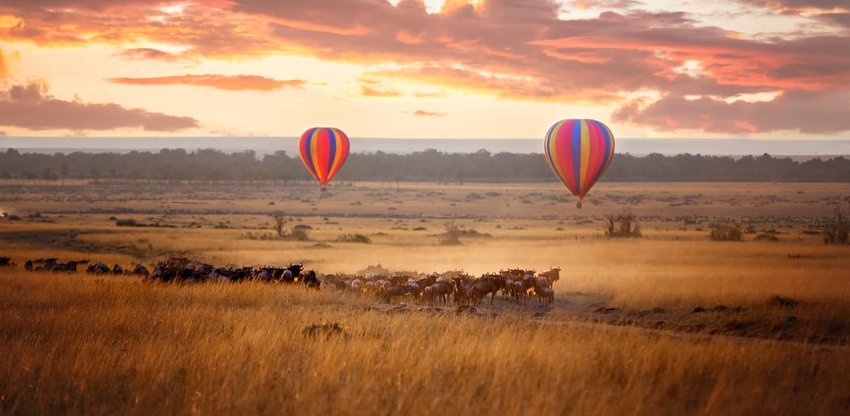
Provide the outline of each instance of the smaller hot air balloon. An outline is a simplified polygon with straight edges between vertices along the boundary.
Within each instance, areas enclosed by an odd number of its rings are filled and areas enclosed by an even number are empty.
[[[345,162],[349,154],[350,143],[347,135],[337,128],[311,128],[304,132],[300,138],[299,147],[301,159],[307,169],[322,186],[324,192],[327,185]]]
[[[555,123],[549,130],[544,141],[544,151],[547,162],[552,170],[566,186],[579,200],[576,207],[581,208],[583,198],[605,171],[613,159],[615,143],[613,134],[607,126],[599,121],[587,119],[567,119]]]

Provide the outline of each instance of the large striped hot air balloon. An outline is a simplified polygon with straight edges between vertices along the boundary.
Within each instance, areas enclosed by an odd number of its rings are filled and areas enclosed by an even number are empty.
[[[581,202],[587,193],[606,170],[614,156],[615,141],[613,135],[607,126],[599,121],[587,119],[569,119],[557,122],[549,130],[545,137],[544,148],[545,157],[551,169],[574,195],[580,199],[577,205],[581,209]]]
[[[300,139],[299,148],[301,159],[307,169],[322,186],[323,191],[345,162],[349,154],[350,143],[348,137],[341,130],[334,128],[311,128],[304,132]]]

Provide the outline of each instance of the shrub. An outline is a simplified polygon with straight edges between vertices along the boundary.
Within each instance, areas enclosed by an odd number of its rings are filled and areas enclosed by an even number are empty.
[[[607,223],[605,231],[605,236],[609,238],[634,238],[642,236],[640,225],[635,215],[634,215],[629,208],[625,213],[615,216],[612,215],[606,216]]]
[[[371,243],[371,239],[367,236],[360,234],[343,234],[338,236],[336,240],[337,242],[352,243],[363,243],[367,244]]]
[[[121,226],[134,227],[138,226],[137,222],[133,219],[120,219],[116,220],[116,226]]]
[[[463,231],[462,227],[453,222],[449,222],[444,225],[445,229],[446,230],[441,239],[439,243],[441,245],[461,245],[460,237]]]
[[[755,241],[769,241],[774,242],[779,241],[779,239],[776,235],[768,233],[761,233],[755,237]]]
[[[291,234],[289,234],[288,238],[293,240],[300,241],[305,241],[309,240],[309,237],[307,233],[306,229],[296,227],[292,230]]]
[[[839,205],[836,205],[834,209],[836,216],[835,222],[825,227],[824,232],[824,244],[835,244],[844,245],[850,243],[850,221],[845,220],[842,213]]]
[[[739,226],[732,224],[713,224],[711,227],[710,238],[714,241],[741,241],[743,233]]]

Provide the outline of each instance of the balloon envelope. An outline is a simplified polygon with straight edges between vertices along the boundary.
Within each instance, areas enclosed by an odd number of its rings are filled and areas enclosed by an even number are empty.
[[[346,161],[349,154],[350,143],[348,138],[341,130],[334,128],[311,128],[304,132],[300,138],[299,149],[302,162],[315,179],[325,187]]]
[[[544,147],[545,156],[549,165],[552,170],[575,196],[581,201],[588,192],[605,171],[613,159],[615,143],[613,135],[608,127],[599,121],[587,119],[569,119],[557,122],[549,130],[545,138]]]

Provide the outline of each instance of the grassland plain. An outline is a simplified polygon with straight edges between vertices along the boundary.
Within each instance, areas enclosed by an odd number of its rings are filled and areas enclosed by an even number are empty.
[[[65,186],[5,185],[0,207],[21,217],[21,221],[0,221],[0,253],[19,262],[34,257],[87,258],[112,264],[150,263],[176,253],[219,264],[285,264],[298,260],[322,273],[352,273],[376,262],[391,269],[428,272],[461,269],[476,274],[512,267],[563,268],[552,309],[515,305],[501,298],[470,316],[413,305],[401,309],[355,294],[325,290],[317,293],[277,285],[154,285],[126,276],[102,277],[27,273],[17,267],[0,271],[0,348],[8,353],[0,370],[0,399],[4,413],[365,413],[550,414],[573,413],[841,414],[850,411],[848,383],[850,326],[850,253],[846,247],[825,246],[811,231],[831,218],[833,205],[850,195],[850,186],[838,184],[600,184],[599,194],[578,211],[556,186],[528,184],[350,184],[324,195],[303,185],[139,184],[76,184]],[[627,206],[640,217],[644,238],[603,239],[604,215],[622,212]],[[709,224],[726,220],[754,228],[741,242],[711,242],[707,237]],[[288,231],[297,225],[308,232],[309,240],[271,239],[269,213],[285,211]],[[337,321],[345,329],[341,336],[304,337],[304,326]],[[438,244],[449,221],[468,231],[459,247]],[[370,244],[336,242],[340,234],[368,235]],[[746,339],[676,337],[677,333],[742,336]],[[118,227],[117,219],[131,219],[147,227]],[[777,236],[779,242],[754,241],[761,232]],[[611,331],[611,324],[639,331]]]
[[[740,343],[721,340],[694,341],[641,333],[620,333],[543,324],[523,314],[503,314],[496,318],[439,313],[391,312],[347,293],[306,291],[302,288],[248,284],[184,286],[157,285],[113,277],[34,275],[2,272],[0,338],[5,360],[0,369],[0,407],[8,414],[161,414],[165,413],[380,414],[629,414],[633,413],[778,414],[843,414],[850,408],[850,394],[846,384],[850,361],[847,351],[793,344]],[[338,335],[307,337],[303,327],[322,322],[340,322],[345,331]]]

